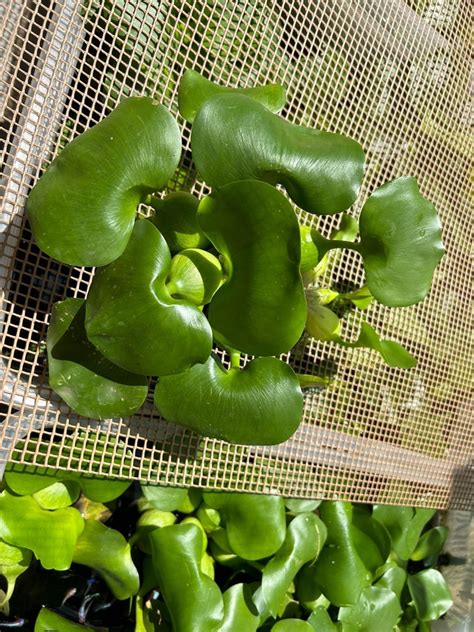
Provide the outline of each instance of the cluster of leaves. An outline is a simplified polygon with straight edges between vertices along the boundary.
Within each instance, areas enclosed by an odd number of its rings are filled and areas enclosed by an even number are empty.
[[[47,341],[50,386],[79,414],[97,418],[129,416],[138,410],[147,396],[147,376],[159,376],[153,399],[162,416],[205,435],[241,444],[277,444],[291,437],[301,421],[303,402],[301,387],[308,381],[275,356],[289,352],[307,328],[310,333],[349,347],[362,346],[377,349],[391,366],[413,367],[414,359],[397,343],[381,340],[366,322],[357,341],[348,343],[339,336],[337,319],[314,292],[306,295],[301,274],[322,266],[330,248],[351,248],[363,257],[367,286],[341,298],[357,304],[367,300],[366,294],[391,307],[415,304],[424,298],[443,252],[437,211],[420,193],[414,178],[400,178],[373,192],[364,205],[355,232],[360,240],[346,239],[343,227],[332,240],[300,227],[290,198],[298,207],[316,215],[337,214],[354,204],[364,173],[364,154],[359,144],[343,136],[291,124],[276,114],[285,104],[285,91],[278,84],[241,89],[222,87],[189,70],[182,77],[179,92],[179,112],[192,126],[192,153],[198,171],[213,191],[201,200],[181,191],[160,199],[153,194],[165,186],[177,168],[182,148],[178,125],[166,108],[145,97],[126,98],[108,117],[69,144],[39,180],[28,198],[28,211],[34,237],[44,251],[65,264],[98,266],[87,300],[69,299],[54,306]],[[211,353],[214,343],[230,354],[231,366],[228,370]],[[154,217],[136,219],[137,206],[144,201],[155,208]],[[240,353],[258,356],[241,370]],[[275,186],[284,186],[288,198]]]
[[[87,629],[105,630],[103,613],[121,601],[128,601],[132,615],[126,626],[112,629],[133,629],[137,632],[223,632],[339,630],[343,632],[425,631],[452,606],[450,594],[442,575],[434,568],[448,532],[443,526],[427,528],[435,510],[377,506],[358,506],[340,502],[283,499],[279,497],[143,486],[140,493],[129,496],[135,511],[135,523],[124,533],[103,523],[109,520],[117,498],[125,493],[130,483],[85,477],[73,473],[9,464],[0,498],[0,572],[7,585],[1,597],[1,610],[6,619],[3,624],[29,625],[8,609],[18,579],[33,563],[55,571],[87,567],[104,582],[105,593],[83,590],[76,610],[70,605],[77,588],[65,590],[59,603],[46,600],[36,619],[34,631],[57,630],[63,632]]]

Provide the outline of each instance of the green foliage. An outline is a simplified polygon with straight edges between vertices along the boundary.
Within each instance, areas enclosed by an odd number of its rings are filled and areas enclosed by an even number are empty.
[[[218,259],[208,251],[197,249],[185,249],[175,255],[172,259],[167,284],[167,288],[173,298],[187,301],[199,306],[209,303],[223,281],[222,269]]]
[[[171,192],[164,200],[153,196],[148,199],[155,212],[151,220],[159,230],[166,241],[171,252],[176,253],[189,248],[205,248],[209,245],[209,241],[199,228],[196,217],[199,201],[194,195],[183,191]]]
[[[370,586],[363,589],[356,604],[346,607],[340,608],[338,617],[345,627],[353,626],[353,629],[363,632],[392,632],[402,611],[396,594],[387,588],[376,586]]]
[[[408,575],[407,584],[413,601],[419,621],[431,621],[437,619],[447,612],[452,605],[453,601],[448,587],[446,581],[439,571],[435,569],[428,569],[412,575]]]
[[[249,585],[245,584],[234,584],[223,593],[224,609],[224,616],[222,625],[218,632],[241,632],[245,629],[245,632],[256,632],[259,624],[259,618],[256,606],[253,601]]]
[[[426,509],[414,509],[407,507],[393,507],[389,506],[375,505],[373,512],[373,517],[387,529],[391,536],[393,551],[403,560],[408,560],[413,553],[416,547],[422,531],[427,522],[431,519],[436,510]]]
[[[67,145],[42,176],[29,195],[27,209],[33,235],[40,248],[55,259],[71,265],[88,266],[106,265],[122,254],[132,233],[137,207],[151,193],[164,187],[177,167],[181,152],[181,142],[177,123],[166,109],[149,98],[134,97],[124,101],[105,119]]]

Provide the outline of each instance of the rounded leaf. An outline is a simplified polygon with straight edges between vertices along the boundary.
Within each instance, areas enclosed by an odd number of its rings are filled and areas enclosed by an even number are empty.
[[[209,308],[209,320],[217,338],[226,345],[253,355],[278,355],[288,351],[298,340],[303,333],[306,317],[306,304],[301,276],[299,271],[300,257],[300,237],[298,221],[292,207],[282,194],[268,184],[254,181],[243,181],[230,184],[219,189],[201,201],[198,211],[198,222],[215,247],[222,254],[224,271],[229,275],[227,281],[215,294]]]
[[[440,572],[434,569],[429,569],[420,572],[414,575],[408,575],[407,582],[410,593],[413,600],[418,618],[422,621],[428,621],[437,620],[451,608],[453,601],[450,591],[445,579]]]
[[[286,100],[285,88],[278,84],[271,84],[246,88],[235,88],[222,86],[207,79],[194,70],[187,69],[180,80],[178,92],[178,105],[180,114],[189,122],[193,122],[197,112],[204,102],[214,95],[225,93],[241,93],[257,101],[273,112],[278,112],[284,107]]]
[[[359,144],[353,140],[340,135],[295,125],[272,113],[263,106],[247,96],[236,94],[221,94],[213,97],[206,101],[197,114],[193,126],[191,142],[193,157],[198,171],[209,186],[217,187],[240,180],[252,179],[263,180],[273,185],[282,184],[294,202],[306,211],[319,214],[333,214],[349,208],[356,199],[363,178],[364,164],[364,154]]]
[[[58,481],[36,492],[33,497],[36,501],[43,509],[54,510],[67,507],[75,503],[79,496],[81,489],[78,483],[74,481],[68,481],[62,482]]]
[[[359,223],[361,240],[359,246],[359,250],[363,256],[368,288],[375,298],[382,304],[393,307],[408,306],[421,301],[429,291],[434,271],[444,254],[439,217],[433,204],[421,195],[415,177],[402,177],[385,184],[374,192],[365,203],[361,213]]]
[[[127,370],[144,375],[166,375],[180,372],[199,362],[204,362],[210,355],[212,343],[212,332],[206,317],[193,305],[185,301],[171,298],[166,283],[171,264],[171,257],[167,244],[158,229],[148,220],[143,219],[136,222],[131,238],[123,255],[108,266],[97,270],[90,289],[86,309],[86,329],[88,338],[110,361]]]
[[[221,265],[216,257],[207,251],[198,249],[187,249],[181,251],[172,258],[170,271],[167,282],[167,288],[173,298],[185,300],[199,306],[209,303],[222,282],[223,277]]]
[[[345,625],[350,626],[361,632],[393,632],[394,628],[397,623],[402,611],[399,601],[395,593],[386,588],[377,586],[370,586],[363,589],[357,603],[347,607],[342,607],[339,611],[338,619]]]
[[[84,416],[99,419],[130,416],[138,410],[145,400],[148,392],[148,384],[146,378],[127,371],[113,364],[101,354],[87,338],[84,323],[87,303],[81,299],[70,298],[55,304],[52,311],[51,321],[47,335],[47,342],[49,377],[49,385],[77,413]]]
[[[40,248],[55,259],[71,265],[86,266],[104,266],[122,254],[132,233],[137,207],[149,194],[162,188],[172,176],[178,164],[181,152],[181,140],[177,123],[168,111],[148,97],[132,97],[125,100],[105,119],[68,144],[43,175],[31,192],[26,206],[34,237]]]
[[[259,625],[259,620],[258,613],[252,599],[250,587],[248,584],[234,584],[224,592],[223,596],[224,604],[224,622],[219,632],[256,632]]]
[[[153,196],[149,201],[155,210],[155,214],[150,219],[160,231],[166,241],[171,252],[175,253],[188,248],[206,248],[210,243],[198,226],[196,216],[199,203],[199,199],[192,194],[181,191],[171,193],[162,199]]]
[[[295,432],[301,420],[303,407],[303,398],[298,379],[290,366],[275,358],[258,358],[248,363],[244,369],[233,368],[227,371],[218,360],[210,357],[205,364],[195,366],[181,374],[160,378],[155,390],[154,399],[157,408],[165,419],[183,425],[205,436],[221,439],[229,442],[250,445],[271,445],[283,442]]]

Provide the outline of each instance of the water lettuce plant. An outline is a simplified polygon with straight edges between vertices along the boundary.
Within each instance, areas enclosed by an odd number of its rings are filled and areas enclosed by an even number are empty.
[[[21,474],[14,463],[10,463],[0,496],[0,573],[5,579],[7,590],[0,594],[0,623],[6,627],[41,630],[108,630],[144,632],[250,632],[278,630],[314,630],[388,632],[430,629],[430,622],[440,618],[451,607],[452,599],[442,574],[435,568],[442,544],[435,532],[447,536],[444,527],[433,526],[434,510],[360,505],[339,502],[287,499],[273,495],[243,494],[123,484],[122,497],[102,504],[99,512],[83,494],[65,507],[46,510],[39,505],[33,494],[17,492],[28,489],[35,477],[42,476],[51,497],[57,494],[57,478],[31,467]],[[103,498],[116,496],[115,489],[107,493],[106,485],[115,481],[101,481]],[[88,488],[78,473],[75,479],[81,489]],[[399,552],[412,557],[403,560]]]
[[[352,138],[290,123],[276,113],[285,105],[285,89],[276,85],[235,88],[218,85],[189,69],[180,82],[178,104],[182,117],[192,124],[191,140],[192,158],[201,177],[212,190],[200,199],[186,191],[174,191],[160,198],[159,192],[175,173],[181,151],[177,124],[169,112],[149,98],[129,97],[101,122],[67,145],[35,185],[28,200],[28,214],[36,242],[50,255],[65,263],[98,266],[87,298],[66,300],[54,306],[47,342],[50,387],[78,414],[100,419],[133,415],[145,400],[150,376],[158,378],[153,399],[162,417],[208,437],[250,445],[271,445],[285,441],[295,432],[302,418],[304,386],[326,387],[327,380],[316,375],[298,375],[277,356],[289,353],[306,332],[312,337],[349,348],[363,347],[377,351],[390,367],[411,369],[417,360],[396,341],[382,338],[366,319],[355,341],[342,337],[342,320],[352,309],[367,310],[374,300],[391,307],[411,305],[425,298],[435,269],[443,254],[439,220],[433,205],[420,194],[415,178],[403,177],[380,186],[364,202],[358,221],[347,212],[358,196],[363,181],[365,158],[361,146]],[[330,273],[337,258],[327,256],[331,249],[352,249],[363,258],[366,282],[346,291],[320,285],[319,278]],[[320,216],[342,212],[340,227],[327,238],[313,226],[299,226],[298,209]],[[74,492],[62,485],[63,503]],[[241,366],[243,354],[253,355]]]

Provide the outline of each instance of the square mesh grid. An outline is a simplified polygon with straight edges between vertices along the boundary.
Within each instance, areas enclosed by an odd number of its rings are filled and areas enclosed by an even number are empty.
[[[472,242],[470,170],[472,153],[471,114],[472,67],[470,60],[471,3],[460,0],[208,0],[70,0],[7,1],[3,8],[1,91],[3,155],[2,196],[3,380],[2,399],[5,419],[0,428],[0,458],[163,484],[408,505],[468,508],[472,501],[472,328],[470,294],[472,274],[470,252]],[[422,192],[434,202],[440,214],[447,253],[437,271],[429,298],[416,307],[391,310],[374,304],[367,317],[382,336],[400,341],[419,359],[417,368],[407,371],[390,369],[371,351],[345,349],[305,337],[286,358],[297,371],[336,376],[328,390],[306,393],[303,422],[292,440],[271,448],[249,448],[204,438],[160,420],[150,397],[139,415],[102,422],[77,417],[48,389],[44,343],[51,304],[68,296],[85,297],[94,271],[60,265],[40,252],[31,239],[24,211],[26,196],[43,169],[68,141],[102,119],[125,95],[152,95],[177,115],[177,84],[188,66],[226,85],[243,86],[269,81],[284,83],[290,100],[283,114],[290,121],[352,136],[364,146],[368,166],[360,200],[350,211],[356,217],[367,195],[384,182],[400,175],[416,175]],[[358,256],[350,252],[333,260],[325,281],[361,285],[364,274]],[[190,126],[180,118],[184,147],[182,163],[170,188],[205,192],[196,178],[189,151]],[[362,315],[356,311],[346,323],[343,335],[356,338]],[[320,218],[319,229],[326,235],[338,224],[335,217]],[[316,218],[301,214],[301,219],[309,224]]]

